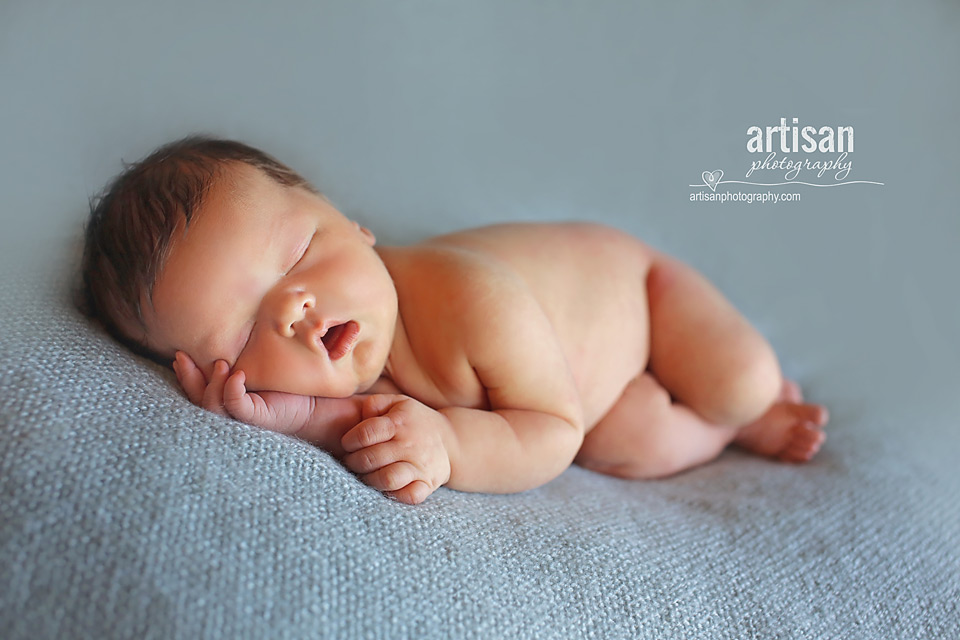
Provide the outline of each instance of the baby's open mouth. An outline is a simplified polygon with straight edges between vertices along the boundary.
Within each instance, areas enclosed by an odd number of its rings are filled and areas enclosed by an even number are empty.
[[[347,322],[330,327],[321,338],[323,344],[327,351],[331,361],[338,360],[347,354],[354,345],[359,334],[360,329],[358,324],[352,320]]]

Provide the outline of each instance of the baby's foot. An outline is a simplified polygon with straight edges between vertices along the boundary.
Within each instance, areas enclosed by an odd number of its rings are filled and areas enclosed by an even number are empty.
[[[827,436],[822,429],[829,419],[827,409],[821,405],[802,402],[802,392],[795,382],[785,379],[778,398],[763,416],[740,430],[735,441],[740,446],[757,454],[789,462],[807,462],[818,452]]]

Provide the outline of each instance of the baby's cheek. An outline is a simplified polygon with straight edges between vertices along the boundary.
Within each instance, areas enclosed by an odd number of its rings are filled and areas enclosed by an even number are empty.
[[[262,345],[253,348],[248,348],[238,357],[234,370],[243,370],[246,376],[246,387],[248,391],[266,390],[277,391],[307,395],[305,383],[309,376],[304,375],[303,368],[296,358],[288,354],[284,354],[282,349],[267,349]]]
[[[257,358],[246,349],[237,359],[232,369],[234,372],[239,371],[243,371],[245,375],[245,386],[248,391],[265,390],[271,388],[267,385],[268,381],[261,367],[257,363]]]
[[[265,335],[255,328],[251,335],[236,359],[233,369],[244,371],[246,378],[246,386],[249,391],[262,390],[283,390],[277,387],[279,381],[275,379],[277,371],[282,371],[283,358],[280,354],[283,345],[271,341],[271,336]]]

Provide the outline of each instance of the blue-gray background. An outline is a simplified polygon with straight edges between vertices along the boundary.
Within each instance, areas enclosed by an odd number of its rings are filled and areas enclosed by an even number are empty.
[[[169,140],[197,130],[241,139],[269,151],[313,180],[345,212],[372,227],[385,242],[403,242],[450,229],[502,220],[588,219],[615,224],[703,269],[772,341],[789,373],[833,410],[833,447],[872,447],[895,433],[907,456],[914,438],[942,438],[943,447],[924,447],[924,455],[960,455],[955,425],[960,406],[960,308],[955,281],[960,223],[955,193],[960,135],[960,8],[944,0],[913,2],[714,3],[477,1],[225,2],[38,1],[6,0],[0,5],[0,248],[5,262],[56,261],[69,253],[85,219],[87,202],[120,167]],[[753,157],[745,151],[747,126],[776,125],[782,116],[815,126],[855,126],[852,179],[883,181],[885,186],[797,187],[803,201],[789,204],[691,203],[689,197],[703,170],[722,168],[726,179],[741,179]],[[844,423],[868,412],[876,420],[875,439],[843,440]]]

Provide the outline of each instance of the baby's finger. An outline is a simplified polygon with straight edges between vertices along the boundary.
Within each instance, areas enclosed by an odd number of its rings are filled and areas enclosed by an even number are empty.
[[[242,371],[237,371],[226,380],[223,395],[223,404],[229,414],[240,421],[247,422],[251,422],[254,416],[255,411],[253,399],[247,393],[245,387],[245,373]]]
[[[203,394],[202,405],[204,408],[218,414],[223,415],[227,415],[223,401],[223,395],[225,383],[229,373],[229,366],[224,360],[219,360],[214,363],[213,374]]]
[[[182,352],[177,352],[175,371],[181,386],[187,395],[188,399],[194,404],[198,406],[202,406],[203,395],[207,384],[202,371],[198,368],[190,357]]]
[[[395,443],[387,442],[378,444],[358,450],[343,457],[342,464],[355,473],[366,474],[399,461],[398,448]]]
[[[411,505],[420,504],[434,492],[427,483],[421,480],[416,480],[399,490],[385,493],[390,497],[400,502]]]
[[[396,404],[404,400],[409,399],[408,396],[397,394],[373,394],[364,397],[362,403],[362,417],[366,419],[385,414]]]
[[[395,434],[395,424],[389,415],[370,418],[359,423],[344,434],[340,443],[347,452],[353,452],[392,439]]]
[[[414,481],[418,479],[419,472],[413,464],[405,461],[399,461],[381,468],[371,473],[361,476],[361,480],[365,483],[383,492],[396,491],[405,487]]]

